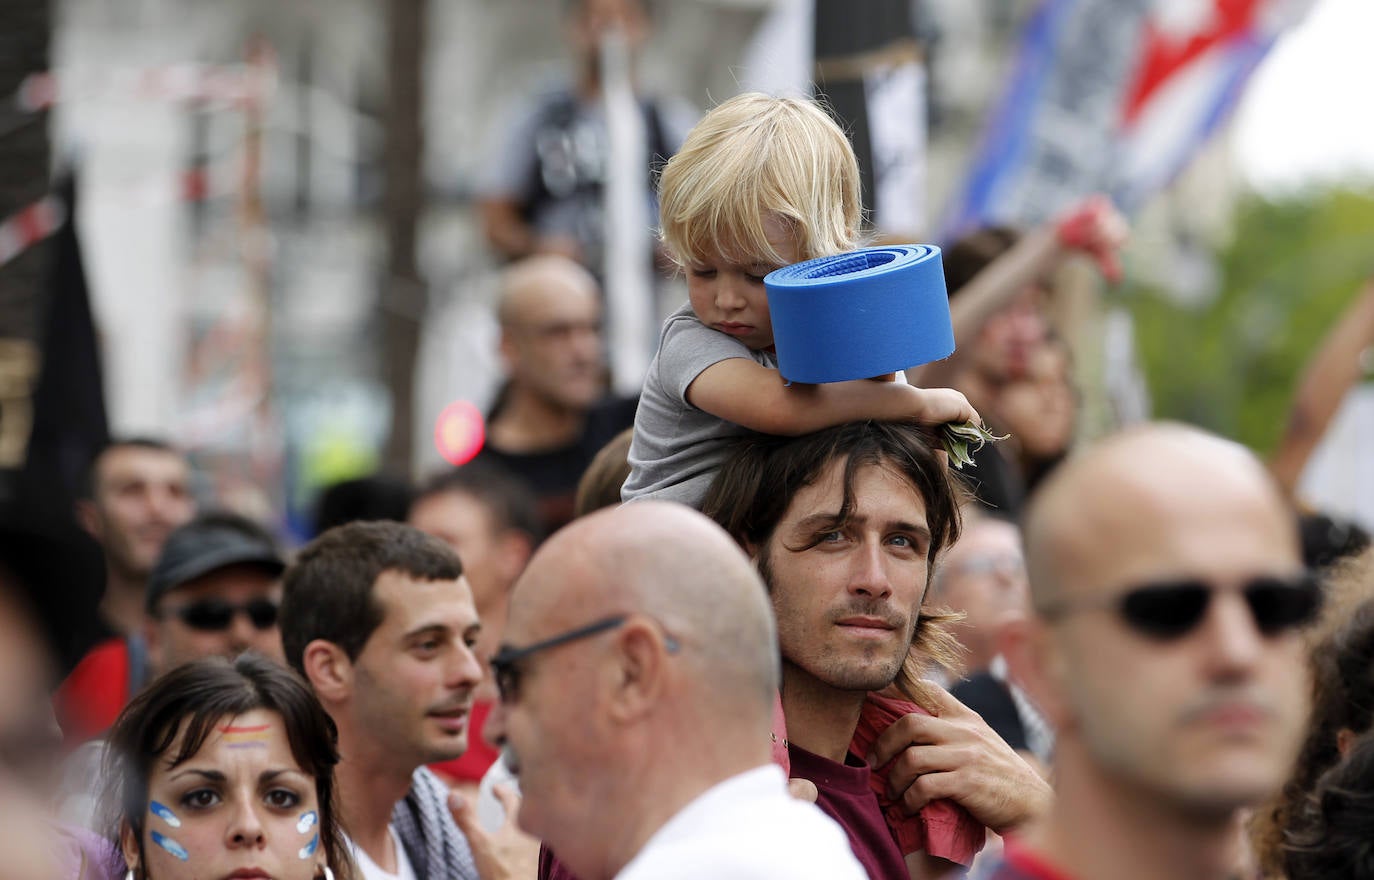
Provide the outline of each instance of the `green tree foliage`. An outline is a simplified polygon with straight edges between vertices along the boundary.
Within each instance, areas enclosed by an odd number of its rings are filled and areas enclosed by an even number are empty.
[[[1234,238],[1218,258],[1222,290],[1203,306],[1182,305],[1162,291],[1138,287],[1125,292],[1126,302],[1135,317],[1140,355],[1156,416],[1192,422],[1230,436],[1265,455],[1274,448],[1286,421],[1294,386],[1310,354],[1374,269],[1374,191],[1321,190],[1274,200],[1252,197],[1237,206]]]

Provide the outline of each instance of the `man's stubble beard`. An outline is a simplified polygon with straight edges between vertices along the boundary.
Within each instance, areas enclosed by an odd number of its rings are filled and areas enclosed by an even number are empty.
[[[453,749],[437,747],[426,739],[423,729],[424,720],[415,721],[416,710],[403,701],[389,699],[387,692],[365,668],[358,666],[356,670],[355,710],[357,723],[388,756],[394,758],[398,765],[408,765],[407,773],[422,765],[455,759],[466,751],[466,739]]]
[[[891,671],[862,664],[856,669],[846,662],[835,663],[833,657],[820,656],[813,665],[825,667],[821,669],[808,669],[790,658],[783,652],[781,657],[784,669],[789,666],[802,670],[812,677],[835,689],[860,692],[880,691],[893,684],[902,670],[904,661],[914,641],[918,618],[910,623],[907,634],[905,650],[893,658]],[[771,562],[770,542],[766,541],[760,547],[756,567],[770,597],[774,594],[776,581]],[[785,628],[779,623],[779,634]]]

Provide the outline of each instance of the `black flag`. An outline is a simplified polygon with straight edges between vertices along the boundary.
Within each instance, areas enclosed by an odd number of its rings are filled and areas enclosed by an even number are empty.
[[[69,515],[84,475],[95,455],[109,442],[101,363],[76,226],[75,180],[69,176],[59,184],[57,193],[64,206],[66,220],[55,235],[52,267],[49,273],[44,314],[39,335],[41,366],[33,397],[33,419],[25,466],[26,483],[41,490],[50,505],[50,512]]]
[[[69,176],[60,182],[56,191],[65,209],[65,221],[56,234],[39,333],[41,366],[32,398],[32,427],[20,485],[24,515],[31,528],[47,532],[77,533],[73,523],[73,506],[91,462],[108,441],[101,363],[76,226],[75,180]],[[97,566],[72,569],[80,574],[43,586],[64,595],[70,614],[63,644],[56,645],[64,669],[84,650],[94,628],[96,607],[104,588],[103,571]],[[91,541],[82,533],[70,539]]]

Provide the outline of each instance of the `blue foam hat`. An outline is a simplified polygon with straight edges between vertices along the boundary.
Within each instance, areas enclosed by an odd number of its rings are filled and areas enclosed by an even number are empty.
[[[804,383],[826,383],[874,377],[948,357],[956,350],[939,247],[926,245],[877,246],[785,266],[770,273],[764,278],[781,375],[787,380]]]

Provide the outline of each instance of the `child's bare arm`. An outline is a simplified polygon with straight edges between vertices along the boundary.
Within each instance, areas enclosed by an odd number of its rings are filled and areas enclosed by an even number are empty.
[[[919,422],[934,425],[978,419],[978,415],[961,392],[950,389],[923,389],[899,383],[863,380],[819,385],[785,384],[779,372],[742,357],[720,361],[700,373],[685,392],[688,403],[719,418],[762,433],[785,436],[800,435],[852,421],[868,419]]]

